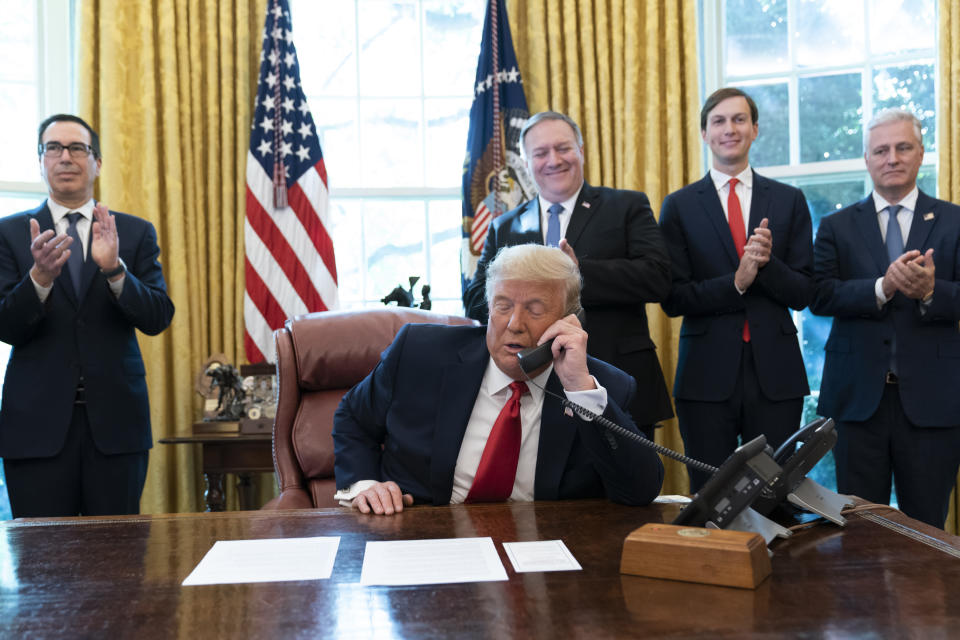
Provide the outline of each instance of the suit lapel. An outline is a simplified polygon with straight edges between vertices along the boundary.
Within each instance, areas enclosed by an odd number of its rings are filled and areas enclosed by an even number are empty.
[[[936,223],[938,217],[935,210],[936,202],[921,191],[918,196],[913,216],[910,233],[905,244],[905,250],[917,249],[922,252],[928,237],[933,228]]]
[[[859,229],[864,241],[864,245],[873,259],[880,274],[885,274],[889,261],[881,233],[873,198],[871,194],[857,204],[854,216],[855,224]]]
[[[700,195],[699,199],[703,207],[703,213],[708,222],[709,226],[713,228],[731,264],[735,267],[739,264],[739,260],[727,220],[722,207],[715,185],[709,172],[697,185],[697,190]]]
[[[539,199],[535,197],[524,204],[522,209],[514,224],[514,231],[516,235],[521,235],[528,236],[536,242],[542,244],[543,240],[539,207]]]
[[[567,229],[565,237],[570,245],[575,247],[580,236],[600,205],[600,191],[584,183],[579,196],[574,207]]]
[[[478,331],[474,339],[459,350],[457,361],[447,365],[440,374],[443,380],[439,392],[433,443],[430,474],[434,504],[449,504],[452,491],[452,479],[463,438],[483,377],[489,356],[483,334]]]
[[[558,499],[560,482],[576,435],[576,418],[566,417],[561,401],[546,393],[543,401],[535,476],[534,498],[538,500],[544,499],[553,500]],[[563,388],[555,372],[551,372],[546,385],[547,390],[561,396],[563,395]]]
[[[753,171],[753,180],[750,213],[746,234],[748,240],[753,230],[760,226],[760,221],[765,217],[769,219],[768,211],[770,210],[771,201],[769,195],[769,182],[762,176]]]

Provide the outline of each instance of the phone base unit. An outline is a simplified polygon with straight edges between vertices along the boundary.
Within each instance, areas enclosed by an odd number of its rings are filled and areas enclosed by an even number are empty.
[[[657,578],[752,589],[756,588],[771,572],[771,564],[765,540],[757,533],[653,523],[648,523],[629,534],[625,540],[621,560],[621,573]]]

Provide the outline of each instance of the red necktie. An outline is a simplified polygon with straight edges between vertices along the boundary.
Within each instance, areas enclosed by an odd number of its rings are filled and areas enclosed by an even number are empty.
[[[731,178],[728,183],[729,187],[727,208],[728,210],[728,222],[734,243],[738,256],[742,258],[746,241],[745,226],[741,207],[739,199],[736,194],[735,187],[739,180],[735,178]],[[750,342],[749,323],[745,320],[743,328],[742,337],[744,342]]]
[[[514,381],[509,386],[513,393],[500,412],[488,437],[473,483],[464,502],[490,502],[507,500],[512,492],[516,474],[521,442],[520,398],[529,391],[524,382]]]

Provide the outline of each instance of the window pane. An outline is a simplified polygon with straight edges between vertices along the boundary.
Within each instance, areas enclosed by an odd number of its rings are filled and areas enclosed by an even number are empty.
[[[338,295],[342,308],[350,308],[350,303],[363,300],[363,220],[362,216],[363,204],[360,199],[342,199],[330,198],[330,212],[331,234],[334,245],[338,278]]]
[[[388,295],[396,286],[401,285],[405,289],[409,288],[408,276],[417,276],[423,279],[426,274],[424,249],[425,221],[425,203],[420,200],[367,199],[363,201],[362,212],[364,219],[364,248],[367,274],[365,296],[369,300],[378,300]],[[415,291],[419,293],[419,285]]]
[[[758,114],[759,133],[750,150],[750,162],[755,167],[783,165],[789,164],[789,118],[788,87],[786,82],[772,84],[743,86],[739,87],[750,95],[757,104]]]
[[[787,0],[728,0],[725,6],[726,44],[726,74],[733,76],[774,72],[789,68],[787,17]]]
[[[420,37],[418,7],[413,0],[386,2],[379,0],[369,0],[359,3],[360,94],[370,96],[412,96],[421,94]]]
[[[313,0],[294,0],[291,4],[291,10],[295,42],[301,67],[301,79],[306,95],[343,96],[355,96],[357,89],[355,6],[352,2],[317,2]]]
[[[361,101],[361,180],[363,186],[376,187],[414,187],[424,185],[420,128],[421,104],[420,99],[370,99]],[[456,167],[462,167],[462,157]],[[461,156],[464,145],[460,145]]]
[[[936,21],[936,5],[930,0],[870,0],[868,7],[870,22],[870,49],[873,54],[894,54],[917,49],[926,49],[935,47]]]
[[[861,77],[859,73],[800,78],[798,82],[799,102],[800,162],[813,162],[854,158],[862,156],[862,119]]]
[[[431,296],[434,300],[451,299],[457,302],[454,314],[459,315],[463,313],[461,299],[460,257],[462,214],[461,203],[459,199],[439,200],[430,202],[428,207],[430,227],[431,287]]]
[[[358,186],[360,179],[360,155],[357,119],[357,101],[351,98],[347,99],[340,98],[328,99],[308,96],[308,102],[311,108],[315,124],[317,128],[331,189]]]
[[[890,107],[905,107],[922,120],[922,132],[925,148],[928,152],[936,150],[935,127],[936,104],[934,63],[920,64],[883,67],[876,69],[873,80],[875,112]]]
[[[918,175],[917,183],[920,190],[924,191],[928,195],[936,197],[938,192],[937,181],[937,173],[935,168],[930,167],[928,168],[922,168]]]
[[[0,217],[2,217],[30,209],[37,207],[46,197],[45,195],[27,196],[22,194],[6,193],[0,193]],[[0,359],[0,369],[5,368],[6,359]],[[2,381],[2,372],[0,372],[0,381]]]
[[[426,99],[424,105],[427,127],[425,146],[426,170],[426,185],[432,187],[449,187],[458,183],[462,178],[471,103],[469,97],[456,99]]]
[[[427,0],[423,2],[424,22],[424,93],[429,96],[446,96],[462,94],[469,101],[476,72],[486,3],[475,0]]]
[[[864,60],[864,26],[863,4],[859,1],[811,0],[800,0],[796,4],[796,19],[795,39],[797,62],[800,66],[831,66]]]
[[[0,14],[3,18],[0,22],[0,122],[4,122],[4,153],[0,154],[0,180],[16,182],[39,182],[39,168],[36,152],[36,129],[38,120],[36,51],[38,47],[35,22],[36,14],[36,3],[17,0],[0,0]]]

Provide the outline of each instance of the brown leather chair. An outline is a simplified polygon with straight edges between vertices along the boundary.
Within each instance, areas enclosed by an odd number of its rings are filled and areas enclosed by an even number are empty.
[[[401,327],[408,323],[434,323],[451,325],[478,324],[471,319],[406,308],[383,307],[372,309],[313,313],[293,318],[274,334],[277,354],[278,403],[273,432],[273,455],[280,495],[265,505],[265,509],[311,508],[338,506],[333,497],[335,492],[333,440],[331,436],[334,413],[343,395],[375,367],[383,350],[390,344]]]

